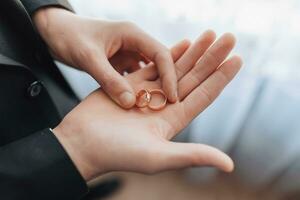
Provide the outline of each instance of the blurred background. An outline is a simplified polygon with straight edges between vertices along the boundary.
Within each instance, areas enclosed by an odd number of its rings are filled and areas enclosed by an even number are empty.
[[[227,32],[233,32],[237,38],[237,46],[234,53],[242,56],[244,60],[244,68],[237,78],[229,85],[215,103],[193,121],[177,140],[188,142],[195,142],[208,144],[219,148],[227,153],[234,159],[236,166],[235,172],[230,175],[221,174],[217,170],[209,168],[198,168],[186,170],[182,172],[171,172],[151,177],[134,174],[117,174],[125,179],[124,188],[113,199],[225,199],[300,199],[300,66],[300,0],[183,0],[153,0],[149,1],[131,0],[69,0],[77,13],[81,15],[111,20],[130,20],[165,44],[169,46],[185,38],[194,41],[205,29],[214,29],[218,35]],[[88,75],[60,65],[63,72],[80,98],[83,98],[98,86]]]

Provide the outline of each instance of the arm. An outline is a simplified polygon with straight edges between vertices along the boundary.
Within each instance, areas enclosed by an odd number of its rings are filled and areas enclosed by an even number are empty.
[[[163,88],[170,102],[174,103],[177,99],[177,86],[175,68],[169,49],[135,25],[129,22],[99,20],[75,15],[75,14],[64,9],[49,7],[38,9],[34,14],[32,14],[33,21],[37,30],[47,45],[52,56],[56,59],[68,65],[84,71],[91,75],[101,86],[104,91],[118,104],[122,107],[127,109],[133,107],[136,101],[133,86],[123,77],[124,72],[131,73],[141,68],[140,63],[142,61],[146,63],[150,61],[154,62],[162,83]]]
[[[225,35],[204,53],[214,40],[213,32],[207,32],[189,48],[186,42],[180,44],[172,50],[174,60],[177,60],[177,67],[179,87],[179,95],[180,101],[175,104],[170,104],[161,112],[141,111],[135,108],[129,111],[121,108],[111,101],[105,93],[100,90],[96,91],[70,112],[65,118],[54,130],[54,135],[48,130],[44,130],[0,148],[0,199],[28,199],[32,200],[39,199],[78,199],[88,191],[86,185],[80,174],[87,181],[102,174],[113,171],[131,171],[145,173],[153,173],[168,170],[194,166],[212,165],[228,172],[233,171],[233,163],[231,159],[220,151],[206,145],[176,143],[168,141],[182,130],[191,120],[205,109],[220,93],[238,71],[241,65],[240,58],[235,57],[225,60],[234,45],[234,38],[230,35]],[[152,63],[149,66],[126,77],[138,90],[142,88],[160,88],[160,80],[150,81],[158,75]]]
[[[235,40],[231,34],[226,34],[213,44],[215,35],[210,30],[186,50],[186,42],[182,43],[171,51],[176,62],[176,68],[178,77],[179,95],[179,101],[174,104],[168,104],[162,111],[152,111],[146,108],[142,109],[136,108],[125,110],[116,105],[102,90],[95,91],[70,112],[64,119],[53,131],[72,159],[87,182],[100,175],[114,171],[129,171],[143,173],[155,173],[168,170],[172,170],[195,166],[213,166],[230,173],[233,169],[233,162],[227,155],[212,147],[202,144],[177,143],[168,140],[174,137],[198,115],[213,102],[223,89],[233,78],[239,70],[242,64],[241,60],[237,55],[225,60],[234,46]],[[148,67],[142,69],[125,77],[135,88],[136,93],[142,89],[154,89],[161,88],[160,80],[155,78],[157,74],[153,65],[149,63]]]
[[[1,147],[0,148],[0,199],[32,199],[30,200],[41,199],[49,200],[56,199],[78,199],[87,193],[87,185],[68,156],[63,148],[49,129],[45,129],[27,137]]]

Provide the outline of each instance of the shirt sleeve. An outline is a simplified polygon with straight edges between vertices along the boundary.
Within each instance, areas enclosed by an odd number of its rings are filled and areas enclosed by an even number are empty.
[[[80,199],[89,191],[86,183],[73,163],[55,136],[50,129],[45,129],[20,140],[14,142],[4,146],[0,147],[0,199],[13,199],[34,200],[73,199]]]
[[[74,12],[72,7],[71,6],[68,2],[67,0],[21,0],[22,3],[29,14],[31,15],[37,10],[43,7],[51,6],[60,7],[71,11]]]

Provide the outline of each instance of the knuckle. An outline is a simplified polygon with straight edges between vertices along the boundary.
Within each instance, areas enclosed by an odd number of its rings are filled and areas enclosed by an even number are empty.
[[[140,32],[140,31],[137,25],[136,26],[133,22],[127,21],[120,21],[115,24],[116,26],[116,28],[115,28],[121,36],[122,40],[126,41],[125,40],[125,38],[129,41],[133,41],[137,39]]]
[[[201,84],[200,90],[201,94],[207,99],[208,103],[210,103],[214,101],[214,98],[211,92],[211,90],[210,92],[208,88],[207,88],[205,84],[203,84],[202,86]]]
[[[154,52],[152,58],[150,59],[156,63],[156,64],[161,63],[161,64],[164,63],[166,64],[173,63],[173,62],[170,51],[165,47],[157,47],[157,50]]]
[[[198,152],[194,151],[188,155],[184,155],[186,156],[182,159],[186,160],[186,162],[188,166],[189,167],[193,167],[197,166],[199,162],[199,158],[197,153]]]
[[[104,88],[111,88],[113,91],[117,86],[118,88],[119,82],[117,79],[117,78],[110,74],[106,73],[103,77],[101,81],[101,86]]]
[[[207,158],[205,158],[206,156],[205,155],[201,155],[201,157],[197,154],[193,155],[192,154],[189,158],[189,163],[190,167],[196,167],[200,165],[206,164],[205,159]]]
[[[191,73],[191,75],[189,77],[190,82],[194,84],[195,85],[197,85],[202,82],[200,78],[200,76],[196,71],[195,73]]]
[[[206,60],[209,66],[215,66],[219,65],[219,61],[220,62],[218,58],[217,59],[217,55],[216,57],[212,52],[208,51],[206,54]]]
[[[226,83],[230,82],[230,78],[222,71],[221,70],[217,70],[215,73],[217,77],[218,76],[220,81],[222,84],[226,84]]]
[[[191,81],[195,83],[195,84],[199,84],[203,82],[208,76],[207,74],[210,74],[210,68],[205,67],[197,65],[197,66],[192,69],[190,73],[191,75]]]
[[[171,54],[170,52],[166,47],[162,46],[163,47],[159,47],[159,50],[155,52],[154,56],[155,60],[156,60],[170,59],[171,58]]]
[[[185,75],[185,70],[176,64],[175,67],[176,65],[176,73],[179,80],[184,73]]]
[[[137,27],[133,22],[127,21],[121,21],[117,23],[118,26],[123,29],[128,30],[128,28],[132,29],[130,28],[136,28]]]
[[[189,163],[191,167],[195,167],[200,165],[198,164],[205,164],[204,160],[206,159],[206,154],[202,154],[200,155],[198,150],[195,146],[191,151],[192,152],[188,157]]]

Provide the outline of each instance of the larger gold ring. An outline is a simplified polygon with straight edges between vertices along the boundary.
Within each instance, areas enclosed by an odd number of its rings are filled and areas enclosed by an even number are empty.
[[[144,90],[141,90],[137,93],[136,98],[136,106],[140,108],[142,108],[147,107],[151,100],[151,96],[149,92],[147,90],[143,89]]]
[[[153,89],[155,90],[152,90],[149,92],[152,100],[153,98],[153,96],[158,95],[159,95],[163,98],[162,103],[161,103],[157,105],[151,105],[151,101],[150,103],[149,101],[148,108],[154,111],[159,111],[166,107],[167,102],[167,98],[165,94],[162,90],[158,89]]]

